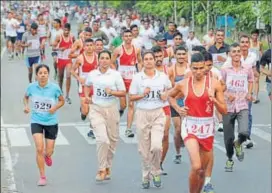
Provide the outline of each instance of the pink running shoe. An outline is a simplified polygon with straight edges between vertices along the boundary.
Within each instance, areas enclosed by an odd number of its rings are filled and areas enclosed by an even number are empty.
[[[46,165],[50,167],[51,165],[52,167],[52,161],[51,157],[49,157],[45,155],[45,157],[44,155]]]
[[[46,177],[45,176],[41,176],[37,184],[39,186],[45,186],[47,184]]]

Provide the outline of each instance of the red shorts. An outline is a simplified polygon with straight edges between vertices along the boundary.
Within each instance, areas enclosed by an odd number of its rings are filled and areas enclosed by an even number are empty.
[[[58,69],[64,69],[65,68],[67,64],[72,63],[72,60],[70,59],[58,59],[57,66]]]
[[[47,39],[46,35],[45,37],[40,37],[40,43],[42,43],[42,41]]]
[[[82,86],[82,92],[80,93],[79,91],[79,96],[81,97],[85,97],[84,90],[84,86]],[[91,91],[90,89],[89,97],[93,95],[93,88],[91,85]],[[79,86],[80,86],[80,85],[79,84]]]
[[[162,108],[164,109],[163,110],[166,116],[171,116],[171,113],[170,106],[166,106]]]
[[[124,81],[125,86],[127,94],[129,91],[130,85],[132,81],[131,79],[123,79]]]
[[[185,144],[186,140],[190,139],[190,138],[192,139],[193,138],[197,140],[201,149],[208,152],[212,150],[213,148],[213,146],[214,136],[209,137],[204,139],[200,139],[195,136],[196,135],[188,134],[186,138],[184,139],[183,139]]]

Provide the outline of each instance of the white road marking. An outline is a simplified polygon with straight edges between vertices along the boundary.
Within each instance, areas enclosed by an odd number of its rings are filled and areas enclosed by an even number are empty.
[[[1,144],[2,152],[4,157],[5,165],[4,164],[5,169],[8,174],[7,181],[8,179],[8,190],[13,192],[17,192],[17,190],[15,182],[13,169],[12,164],[11,154],[9,148],[8,149],[8,144],[6,134],[6,130],[5,128],[1,128]]]
[[[4,125],[3,117],[1,115],[1,125]]]
[[[55,144],[58,145],[69,145],[69,143],[67,139],[65,137],[61,131],[61,128],[59,127],[57,138]]]
[[[26,132],[26,129],[24,128],[7,128],[8,137],[11,145],[11,147],[20,147],[31,146],[31,145],[30,141]]]
[[[90,130],[89,124],[88,126],[76,126],[76,128],[81,135],[88,143],[88,144],[93,145],[95,145],[96,144],[96,140],[95,139],[91,139],[91,138],[87,136],[87,134]]]
[[[264,140],[265,140],[271,143],[271,134],[260,129],[255,127],[252,127],[252,132],[251,130],[252,134],[253,134],[263,139]]]
[[[6,50],[6,47],[4,47],[1,52],[1,61],[3,57]]]

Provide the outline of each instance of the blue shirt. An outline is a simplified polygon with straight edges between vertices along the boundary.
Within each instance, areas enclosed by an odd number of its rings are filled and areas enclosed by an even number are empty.
[[[29,85],[26,91],[26,96],[30,97],[31,101],[31,123],[37,123],[43,125],[54,125],[58,123],[57,115],[56,113],[52,114],[49,113],[49,109],[54,106],[58,103],[58,99],[62,94],[62,92],[58,85],[50,82],[44,87],[40,87],[38,82],[34,82]]]

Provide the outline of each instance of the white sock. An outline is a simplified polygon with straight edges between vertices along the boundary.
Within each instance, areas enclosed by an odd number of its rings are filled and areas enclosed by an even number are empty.
[[[211,177],[205,177],[205,180],[204,185],[208,185],[206,184],[210,183],[211,179]]]

